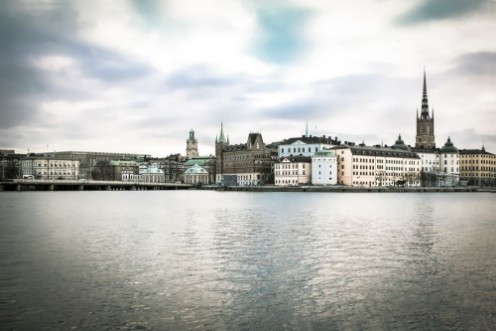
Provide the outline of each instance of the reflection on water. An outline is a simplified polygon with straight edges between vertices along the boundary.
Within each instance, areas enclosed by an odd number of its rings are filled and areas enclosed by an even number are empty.
[[[151,192],[48,192],[2,193],[0,199],[0,318],[2,329],[31,330],[106,329],[207,330],[355,330],[359,329],[422,330],[490,330],[496,323],[495,211],[494,195],[478,193],[424,194],[252,193],[192,191]]]

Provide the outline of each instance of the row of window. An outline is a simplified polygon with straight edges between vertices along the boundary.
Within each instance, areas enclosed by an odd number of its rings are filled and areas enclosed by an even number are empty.
[[[371,164],[380,163],[384,163],[384,160],[386,164],[401,164],[418,165],[420,161],[412,160],[405,160],[399,159],[401,160],[394,159],[396,160],[386,159],[387,160],[382,159],[368,158],[363,158],[353,157],[353,162],[364,163],[373,163]],[[341,161],[344,161],[344,158],[342,158]]]
[[[275,165],[275,169],[296,169],[299,167],[299,163],[276,163]],[[306,163],[302,163],[302,168],[305,169],[306,167]]]
[[[297,153],[304,153],[305,151],[306,148],[308,153],[312,152],[310,147],[304,148],[306,147],[297,147],[299,148],[293,147],[295,148],[287,148],[287,153],[292,153],[290,152]],[[285,153],[285,148],[281,148],[281,154]],[[316,152],[318,151],[318,147],[315,147],[314,150]],[[293,151],[290,150],[293,149]]]
[[[292,170],[294,171],[275,171],[275,175],[278,176],[291,176],[291,175],[295,176],[299,175],[298,171],[296,170]],[[301,174],[303,176],[307,175],[306,174],[306,172],[304,169]]]
[[[496,167],[491,167],[467,166],[462,166],[460,167],[462,171],[479,171],[479,167],[480,169],[480,171],[485,171],[496,172]]]
[[[475,159],[463,160],[462,158],[461,163],[464,164],[480,164],[478,163],[485,164],[496,164],[496,161],[494,160],[481,160]]]

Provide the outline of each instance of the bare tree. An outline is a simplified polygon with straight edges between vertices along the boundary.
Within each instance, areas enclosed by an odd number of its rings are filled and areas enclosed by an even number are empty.
[[[107,160],[99,160],[95,165],[92,171],[92,178],[96,180],[112,180],[112,166],[111,166],[109,161]]]

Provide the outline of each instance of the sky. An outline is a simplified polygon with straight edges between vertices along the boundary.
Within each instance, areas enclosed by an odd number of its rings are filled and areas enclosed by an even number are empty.
[[[434,109],[436,144],[441,148],[449,137],[458,149],[484,148],[496,154],[496,0],[359,0],[341,1],[297,0],[150,0],[123,1],[0,0],[0,149],[15,149],[17,153],[59,151],[87,151],[141,153],[161,157],[177,153],[184,155],[190,129],[194,129],[201,155],[215,154],[214,143],[222,122],[231,143],[245,143],[250,132],[261,132],[266,143],[304,135],[308,121],[308,133],[317,136],[325,135],[369,145],[394,143],[400,133],[406,144],[415,145],[416,113],[421,106],[423,76],[425,70],[430,109]]]

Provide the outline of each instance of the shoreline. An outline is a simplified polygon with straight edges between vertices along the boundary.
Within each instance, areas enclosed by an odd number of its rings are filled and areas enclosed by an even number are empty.
[[[322,192],[345,193],[435,193],[433,192],[446,193],[473,192],[479,193],[483,192],[488,193],[496,193],[496,188],[464,187],[357,187],[335,186],[300,186],[288,187],[266,186],[247,186],[241,187],[203,187],[198,189],[205,190],[210,190],[232,192]]]
[[[345,193],[429,193],[440,192],[445,193],[468,192],[481,192],[496,193],[496,187],[461,186],[449,187],[402,187],[398,186],[378,187],[352,187],[339,185],[333,186],[308,185],[294,186],[277,186],[273,185],[251,186],[229,186],[207,185],[198,185],[179,183],[154,183],[132,182],[90,181],[54,181],[19,180],[14,182],[0,182],[0,191],[8,192],[45,191],[139,191],[162,190],[206,190],[224,192],[322,192]]]

